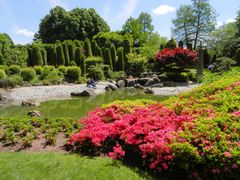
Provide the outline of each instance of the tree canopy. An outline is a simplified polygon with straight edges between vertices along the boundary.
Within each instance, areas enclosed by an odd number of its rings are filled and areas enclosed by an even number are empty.
[[[86,38],[92,39],[93,36],[100,32],[106,32],[110,31],[110,28],[103,18],[100,17],[93,8],[88,9],[82,8],[76,8],[68,12],[61,7],[57,6],[49,11],[51,12],[45,16],[40,22],[38,34],[35,35],[35,38],[40,38],[43,43],[53,43],[59,40],[61,41],[70,39],[72,40],[76,39],[83,40]]]

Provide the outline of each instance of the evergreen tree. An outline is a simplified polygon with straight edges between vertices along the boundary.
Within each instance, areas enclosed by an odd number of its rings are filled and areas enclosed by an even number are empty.
[[[52,65],[56,65],[57,63],[57,55],[55,45],[51,45],[49,49],[47,57],[48,61],[49,64]]]
[[[45,48],[41,49],[41,52],[43,61],[43,65],[47,65],[47,53],[45,49],[43,49]]]
[[[96,41],[94,39],[92,42],[92,52],[93,56],[101,56],[102,53],[100,52],[99,54],[99,48],[100,48]]]
[[[4,65],[4,58],[2,54],[2,51],[0,51],[0,65]]]
[[[40,48],[38,46],[34,46],[32,50],[32,54],[33,66],[39,65],[42,66],[43,64],[43,60]]]
[[[65,65],[65,59],[62,45],[60,44],[58,44],[57,49],[57,65]]]
[[[32,47],[28,47],[27,49],[28,55],[28,59],[27,66],[33,66],[32,55]]]
[[[117,58],[116,53],[116,49],[114,45],[112,45],[110,49],[112,62],[112,66],[114,71],[116,70],[116,66]]]
[[[80,63],[81,71],[81,75],[84,76],[86,75],[86,68],[85,57],[83,53],[81,55]]]
[[[105,48],[104,51],[104,63],[107,65],[109,65],[111,70],[113,70],[113,67],[111,55],[109,48]]]
[[[76,48],[75,44],[71,41],[68,41],[68,49],[69,53],[70,61],[74,61],[75,59],[74,60],[75,56],[75,52]]]
[[[82,49],[78,47],[76,48],[75,57],[75,61],[78,67],[79,66],[81,65],[82,55]]]
[[[65,65],[68,66],[70,62],[69,51],[68,52],[68,47],[66,43],[63,43],[62,47],[63,46],[64,55],[65,59]]]
[[[92,57],[92,52],[91,43],[89,39],[87,37],[84,42],[84,49],[86,52],[86,56],[88,57]]]
[[[119,71],[124,71],[124,55],[123,48],[118,48],[117,55],[118,55],[118,59],[116,69]]]
[[[238,48],[236,53],[235,58],[236,61],[238,66],[240,65],[240,48]]]

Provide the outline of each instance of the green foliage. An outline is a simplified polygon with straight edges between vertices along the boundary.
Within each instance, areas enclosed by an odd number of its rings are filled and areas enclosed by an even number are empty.
[[[146,65],[147,61],[146,57],[144,57],[140,55],[133,53],[129,54],[128,53],[127,58],[128,59],[127,66],[125,67],[125,71],[127,75],[131,75],[135,77],[139,77],[146,69]]]
[[[84,49],[86,52],[86,56],[88,57],[92,57],[92,52],[91,43],[89,39],[87,37],[84,41]]]
[[[34,69],[32,68],[24,68],[24,70],[23,68],[21,72],[21,76],[24,82],[25,81],[31,82],[34,78],[36,75],[36,73]]]
[[[235,58],[236,61],[238,66],[240,65],[240,48],[238,48],[236,53]]]
[[[18,85],[22,85],[22,79],[20,75],[12,75],[14,76],[10,76],[7,78],[8,84],[7,86],[14,88],[15,87]]]
[[[92,42],[92,50],[93,56],[102,56],[102,52],[100,47],[94,39]]]
[[[55,67],[53,66],[48,65],[43,67],[43,71],[40,77],[41,80],[46,79],[46,78],[50,72],[55,70]]]
[[[43,65],[47,65],[47,53],[45,49],[41,49],[41,52],[43,61]]]
[[[4,59],[4,55],[3,57],[2,53],[0,49],[0,65],[4,65],[5,64]]]
[[[103,55],[104,60],[104,64],[109,65],[112,71],[113,69],[113,67],[111,55],[109,48],[105,48],[103,52],[104,52]]]
[[[167,43],[165,47],[168,48],[172,49],[176,48],[176,41],[174,39],[170,39]]]
[[[56,49],[57,55],[57,65],[65,65],[65,58],[62,45],[60,44],[59,44]]]
[[[75,55],[75,61],[78,67],[79,65],[80,67],[81,62],[83,59],[83,52],[81,51],[84,51],[80,48],[76,48]]]
[[[62,73],[64,75],[65,75],[67,71],[67,67],[65,66],[59,66],[58,69],[58,71]]]
[[[76,48],[75,44],[71,41],[68,41],[68,49],[70,60],[70,61],[74,61],[75,59],[75,52]]]
[[[116,70],[119,71],[124,71],[125,67],[124,56],[123,48],[119,48],[117,52],[118,59],[116,65]]]
[[[41,66],[34,66],[34,71],[35,69],[36,75],[37,75],[41,76],[43,73],[43,67]]]
[[[17,65],[13,65],[9,66],[9,67],[8,71],[9,75],[15,75],[20,74],[21,70],[21,67]]]
[[[43,63],[43,60],[41,52],[40,47],[36,46],[34,46],[32,50],[32,59],[34,67],[36,65],[41,65],[42,67]]]
[[[45,85],[54,84],[60,84],[62,82],[63,78],[63,77],[59,75],[59,73],[56,69],[52,69],[54,70],[50,71],[44,79],[43,82]]]
[[[48,50],[48,54],[47,57],[49,66],[50,65],[56,65],[57,63],[57,54],[56,49],[54,45],[51,45],[49,49]]]
[[[5,80],[7,76],[6,75],[5,71],[2,69],[0,69],[0,80]]]
[[[236,62],[236,61],[230,58],[226,57],[220,57],[222,58],[217,58],[215,63],[213,63],[213,67],[214,66],[212,70],[214,72],[219,72],[226,71],[230,70],[231,66],[237,63]]]
[[[87,72],[88,72],[89,67],[103,64],[103,62],[104,62],[102,57],[89,57],[85,59],[85,61]]]
[[[4,33],[0,33],[0,44],[5,44],[14,45],[14,44],[11,38],[8,34]]]
[[[76,62],[74,61],[70,61],[69,66],[77,66]]]
[[[166,76],[169,80],[177,82],[188,82],[190,79],[191,74],[187,72],[166,72]]]
[[[93,79],[97,81],[100,80],[104,80],[104,73],[103,66],[99,65],[95,65],[97,66],[90,66],[88,69],[87,73],[87,77],[93,78]]]
[[[80,68],[79,67],[71,66],[67,68],[66,77],[67,78],[69,82],[76,81],[79,79],[81,72]]]
[[[116,70],[116,66],[117,58],[116,49],[114,45],[112,45],[110,49],[112,64],[112,70],[116,71],[114,70]]]
[[[64,43],[62,44],[64,53],[65,61],[65,65],[68,66],[70,62],[70,60],[68,48],[67,43]]]
[[[83,40],[87,37],[90,39],[99,32],[106,32],[110,31],[110,29],[106,22],[98,15],[94,9],[76,8],[68,12],[62,8],[57,6],[49,11],[51,12],[45,16],[41,21],[39,27],[39,31],[36,37],[40,38],[43,43],[53,43],[58,40],[62,41],[70,39],[78,39]],[[75,57],[70,55],[70,59],[73,60],[71,57]]]

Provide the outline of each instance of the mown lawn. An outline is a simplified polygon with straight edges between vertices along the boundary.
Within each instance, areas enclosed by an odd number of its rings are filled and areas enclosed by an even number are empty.
[[[19,152],[15,153],[0,153],[0,180],[25,179],[23,180],[32,179],[69,179],[98,180],[110,180],[119,179],[130,180],[151,179],[151,177],[144,174],[137,169],[132,169],[123,165],[119,162],[115,163],[109,158],[98,157],[94,158],[88,157],[82,157],[78,155],[72,155],[52,153],[30,153]]]

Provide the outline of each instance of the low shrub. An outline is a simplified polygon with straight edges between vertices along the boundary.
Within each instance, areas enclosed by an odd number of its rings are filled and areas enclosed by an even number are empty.
[[[125,70],[127,75],[131,75],[135,77],[140,77],[142,73],[143,73],[145,69],[146,71],[146,65],[145,67],[147,60],[147,58],[137,54],[135,54],[131,53],[133,54],[128,54],[127,57],[128,61],[127,62],[127,66],[125,66]]]
[[[102,57],[88,57],[88,59],[87,57],[85,61],[87,72],[88,70],[91,66],[93,66],[104,64],[102,63],[104,62]]]
[[[18,85],[22,85],[23,82],[21,76],[17,75],[12,75],[14,76],[10,76],[7,78],[8,84],[7,86],[13,88],[17,86]]]
[[[111,72],[110,77],[112,79],[117,80],[125,77],[125,72],[123,71],[120,71],[116,72]]]
[[[11,65],[10,67],[9,65],[9,70],[8,71],[9,75],[16,75],[20,74],[21,70],[21,67],[17,65]]]
[[[55,70],[55,67],[53,66],[46,65],[48,66],[44,66],[43,69],[42,75],[40,77],[41,80],[45,79],[48,75],[50,72]]]
[[[58,69],[58,71],[64,75],[65,75],[67,71],[67,67],[65,66],[59,66]]]
[[[41,66],[34,66],[34,71],[35,69],[36,75],[37,75],[41,76],[43,73],[43,67]]]
[[[226,57],[220,57],[222,58],[217,58],[215,63],[213,63],[213,67],[212,71],[215,72],[221,72],[230,70],[231,66],[237,63],[236,61],[230,58]]]
[[[74,61],[70,61],[69,66],[77,66],[76,62]]]
[[[177,73],[171,72],[166,72],[166,75],[169,80],[177,82],[188,82],[190,80],[190,76],[190,75],[192,75],[187,72],[175,72]]]
[[[78,81],[76,82],[79,84],[86,84],[87,82],[87,78],[85,77],[79,77]]]
[[[60,76],[58,71],[56,70],[52,70],[54,71],[50,71],[44,80],[45,80],[44,83],[45,84],[47,85],[48,83],[53,84],[60,84],[62,82],[63,78],[64,77]]]
[[[0,70],[0,80],[5,80],[7,76],[6,75],[5,71],[1,69]]]
[[[29,82],[33,80],[36,75],[36,73],[34,69],[32,68],[24,68],[21,72],[21,76],[23,80],[24,81],[28,81]]]
[[[105,79],[104,74],[103,67],[101,65],[97,65],[95,66],[90,66],[87,71],[87,76],[90,78],[92,78],[97,81],[99,80],[103,80]]]
[[[66,73],[66,77],[69,82],[74,82],[78,80],[80,76],[81,72],[80,68],[76,66],[70,66],[69,68],[68,66]]]

